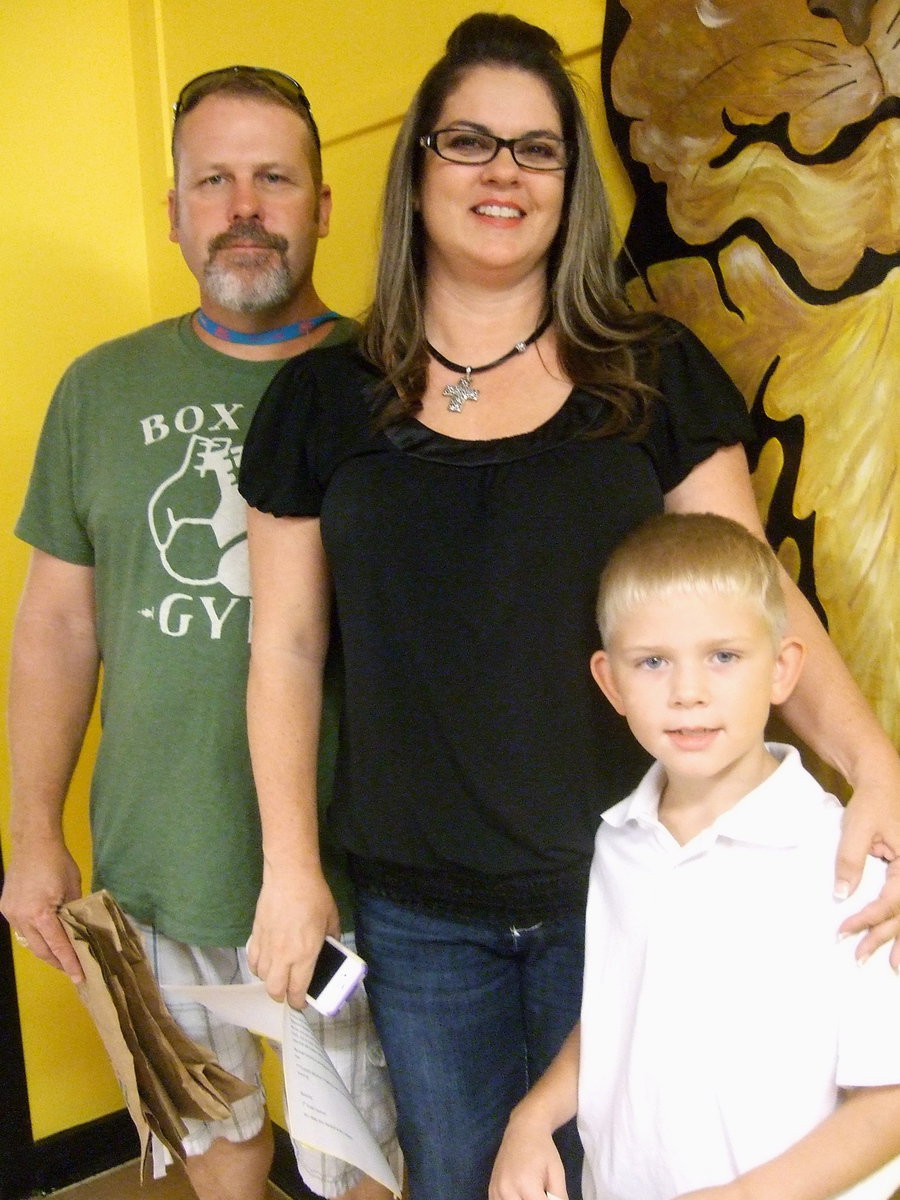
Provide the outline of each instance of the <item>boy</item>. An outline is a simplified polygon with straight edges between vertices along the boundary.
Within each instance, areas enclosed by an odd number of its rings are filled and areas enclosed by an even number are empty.
[[[832,898],[832,874],[842,809],[803,769],[795,749],[763,741],[769,706],[786,700],[802,668],[803,645],[785,633],[785,612],[774,554],[741,525],[709,513],[654,517],[613,554],[602,577],[597,616],[605,646],[590,662],[594,678],[656,763],[633,794],[606,812],[596,842],[588,898],[585,979],[581,1021],[548,1071],[513,1112],[494,1168],[490,1200],[533,1200],[566,1192],[551,1132],[576,1112],[585,1149],[584,1200],[816,1200],[890,1196],[900,1180],[900,1151],[900,984],[881,951],[859,970],[851,941],[836,936],[846,906]],[[861,887],[868,898],[880,889],[885,865],[869,858]]]

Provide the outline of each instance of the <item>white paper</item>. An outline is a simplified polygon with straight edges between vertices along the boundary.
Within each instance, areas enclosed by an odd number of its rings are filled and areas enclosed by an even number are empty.
[[[353,1165],[400,1197],[401,1189],[381,1149],[352,1100],[342,1080],[302,1012],[271,999],[261,983],[218,986],[165,985],[161,990],[170,997],[198,1002],[229,1023],[244,1027],[264,1038],[281,1043],[288,1125],[292,1139]]]
[[[260,1036],[278,1043],[282,1043],[285,1005],[274,1000],[268,995],[262,981],[242,984],[220,985],[163,985],[161,989],[164,995],[200,1003],[228,1023],[245,1028]]]
[[[354,1104],[344,1084],[303,1013],[284,1004],[283,1063],[287,1113],[292,1136],[307,1145],[352,1164],[399,1196],[401,1189],[387,1160]]]

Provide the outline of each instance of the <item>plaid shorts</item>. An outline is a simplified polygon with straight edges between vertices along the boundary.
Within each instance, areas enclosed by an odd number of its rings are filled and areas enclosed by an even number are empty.
[[[383,1052],[372,1019],[364,987],[360,985],[336,1015],[327,1018],[308,1006],[304,1011],[311,1027],[318,1037],[388,1161],[397,1179],[403,1180],[403,1161],[396,1134],[396,1112]],[[363,1179],[360,1169],[294,1141],[294,1149],[303,1179],[312,1190],[325,1197],[340,1196]],[[354,950],[355,946],[352,934],[343,934],[341,940]]]
[[[402,1175],[402,1160],[395,1132],[396,1114],[383,1054],[372,1021],[364,991],[361,986],[335,1017],[324,1017],[307,1007],[307,1017],[399,1179]],[[257,1087],[255,1093],[232,1104],[232,1117],[217,1122],[185,1118],[188,1131],[182,1145],[188,1157],[205,1153],[215,1139],[223,1137],[232,1142],[248,1141],[262,1130],[265,1116],[265,1096],[260,1074],[263,1053],[259,1039],[244,1028],[225,1023],[200,1004],[173,1000],[166,1003],[179,1027],[193,1040],[211,1050],[222,1067]],[[159,984],[189,984],[217,985],[256,981],[249,969],[244,948],[195,947],[175,940],[131,919],[143,939],[151,970]],[[295,1142],[293,1146],[301,1176],[309,1188],[327,1199],[340,1196],[363,1179],[360,1170],[344,1162]],[[353,937],[351,933],[341,939],[353,949]]]

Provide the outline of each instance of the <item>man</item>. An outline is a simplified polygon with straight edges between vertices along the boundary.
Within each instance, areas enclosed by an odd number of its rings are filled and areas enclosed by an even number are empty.
[[[255,405],[282,360],[315,346],[351,337],[353,324],[325,308],[311,278],[318,239],[327,235],[332,195],[322,180],[318,133],[305,94],[295,81],[277,71],[234,66],[204,74],[185,86],[176,105],[173,144],[175,186],[169,197],[170,233],[199,284],[200,309],[99,347],[74,362],[60,383],[46,420],[18,535],[35,547],[14,636],[9,722],[13,766],[12,853],[0,906],[20,941],[78,982],[82,973],[57,917],[58,906],[81,895],[80,875],[63,839],[61,812],[103,667],[103,731],[92,784],[94,887],[106,887],[141,928],[156,977],[165,982],[228,982],[239,977],[241,948],[249,937],[264,861],[246,737],[244,710],[250,612],[244,510],[235,486],[242,442]],[[237,1102],[232,1121],[205,1126],[193,1122],[186,1142],[187,1172],[199,1200],[263,1200],[272,1156],[272,1138],[261,1095]],[[253,1082],[258,1080],[259,1045],[243,1031],[216,1028],[205,1010],[192,1006],[172,1011],[191,1037],[213,1047],[223,1065]],[[307,1184],[326,1195],[384,1196],[385,1189],[330,1165],[323,1175],[299,1153]],[[386,1109],[368,1117],[385,1143],[392,1137],[389,1097]]]

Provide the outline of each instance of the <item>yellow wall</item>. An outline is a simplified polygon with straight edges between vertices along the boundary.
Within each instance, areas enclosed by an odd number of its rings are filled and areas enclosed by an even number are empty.
[[[0,162],[0,192],[6,228],[0,296],[4,333],[4,382],[0,408],[0,429],[7,452],[1,478],[3,569],[0,573],[0,637],[3,647],[4,693],[9,634],[27,552],[9,533],[21,502],[40,421],[53,385],[71,357],[98,342],[149,320],[143,206],[137,160],[128,10],[126,4],[85,0],[76,5],[50,0],[39,5],[3,5],[0,14]],[[67,980],[17,949],[16,961],[35,1132],[38,1137],[120,1106],[116,1088],[89,1023]],[[81,773],[67,813],[73,846],[87,863],[85,772]],[[7,796],[3,759],[2,804]]]
[[[204,70],[235,62],[274,65],[301,79],[310,97],[324,138],[325,173],[336,195],[332,232],[320,250],[318,284],[325,302],[348,313],[359,313],[369,297],[379,190],[390,145],[411,93],[458,20],[483,6],[469,0],[352,0],[326,8],[282,0],[252,0],[225,13],[219,0],[44,0],[43,4],[7,5],[0,12],[1,195],[6,222],[0,305],[4,318],[6,383],[0,407],[0,427],[7,452],[1,479],[3,567],[0,577],[0,634],[4,693],[10,632],[28,553],[12,536],[44,410],[56,380],[72,357],[98,342],[194,305],[196,289],[167,233],[165,194],[169,185],[168,108],[181,83]],[[68,981],[16,948],[16,965],[33,1125],[38,1138],[118,1109],[121,1101],[102,1049]],[[596,93],[604,0],[564,6],[544,0],[483,4],[543,24],[555,34]],[[89,877],[86,805],[89,747],[67,806],[67,828],[73,848]],[[609,171],[619,225],[625,227],[629,197],[601,129],[596,101],[598,150]],[[0,762],[0,815],[5,836],[8,765],[5,755]]]

